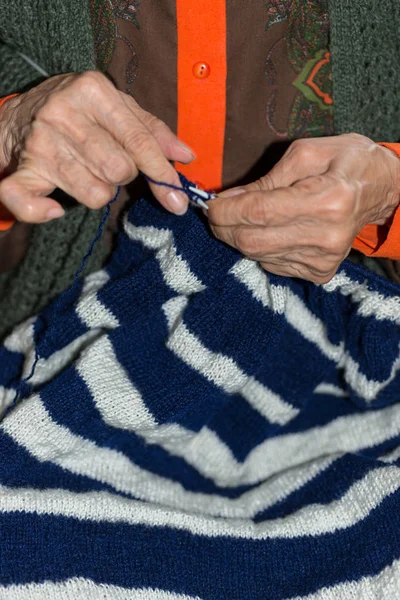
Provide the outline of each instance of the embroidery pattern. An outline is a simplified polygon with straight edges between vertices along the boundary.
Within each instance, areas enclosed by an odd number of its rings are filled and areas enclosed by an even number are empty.
[[[115,46],[116,38],[116,25],[112,3],[108,0],[90,0],[91,18],[95,44],[96,57],[96,61],[98,69],[105,73],[112,58]]]
[[[139,31],[140,25],[138,18],[138,8],[141,0],[90,0],[93,30],[94,30],[97,64],[99,69],[106,72],[119,42],[128,48],[130,58],[126,61],[125,74],[125,81],[128,86],[133,84],[137,76],[139,67],[137,53],[131,41],[124,35],[120,33],[119,19],[131,24]],[[126,93],[132,93],[130,89],[126,88]]]
[[[268,83],[277,88],[279,84],[279,76],[274,65],[274,58],[277,52],[281,51],[284,43],[288,61],[294,72],[292,84],[297,90],[290,112],[286,131],[280,131],[276,125],[275,118],[277,107],[277,90],[272,92],[266,106],[266,122],[277,137],[292,139],[303,137],[331,135],[333,131],[333,108],[330,54],[327,49],[329,29],[328,13],[324,2],[312,0],[270,0],[267,4],[267,17],[266,30],[267,34],[280,23],[287,21],[288,26],[285,35],[272,45],[267,57],[265,71]]]
[[[288,19],[290,15],[291,7],[294,0],[270,0],[270,2],[267,2],[267,10],[268,18],[266,26],[266,31],[271,27]]]
[[[131,23],[136,26],[137,29],[140,29],[140,26],[137,15],[137,11],[141,0],[114,0],[116,17],[122,19]]]

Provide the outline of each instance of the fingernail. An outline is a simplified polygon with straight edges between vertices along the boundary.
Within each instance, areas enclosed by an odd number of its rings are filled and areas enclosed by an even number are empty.
[[[179,140],[178,139],[178,144],[183,151],[189,155],[190,155],[192,159],[195,159],[196,157],[193,151],[185,144]]]
[[[218,194],[219,197],[231,197],[245,193],[245,190],[240,188],[232,188],[234,189],[227,190],[223,192]]]
[[[169,209],[174,213],[178,215],[182,215],[186,213],[188,205],[188,202],[186,196],[179,192],[172,191],[168,193],[166,198]]]
[[[49,210],[46,216],[46,222],[49,221],[60,218],[64,216],[65,212],[62,207],[57,207]]]

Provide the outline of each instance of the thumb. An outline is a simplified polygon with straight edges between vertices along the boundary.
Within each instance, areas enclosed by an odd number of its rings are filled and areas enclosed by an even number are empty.
[[[250,192],[265,191],[270,191],[279,187],[287,187],[295,182],[293,181],[289,182],[289,179],[284,177],[284,171],[281,164],[282,160],[277,163],[271,171],[261,178],[244,186],[237,187],[226,190],[218,195],[224,197],[231,197]]]
[[[55,186],[45,180],[29,169],[25,168],[20,168],[15,172],[0,182],[0,201],[17,220],[30,223],[42,223],[64,215],[64,211],[58,202],[46,196],[54,191]]]
[[[219,197],[233,197],[244,193],[260,191],[265,190],[271,190],[273,189],[267,173],[266,176],[249,184],[243,186],[231,188],[224,191],[218,194]]]
[[[258,191],[270,191],[279,188],[284,188],[289,187],[298,181],[323,174],[329,167],[331,156],[324,146],[317,140],[298,140],[293,142],[284,155],[267,174],[258,180],[240,188],[233,188],[223,193],[225,196],[236,195],[240,193]]]

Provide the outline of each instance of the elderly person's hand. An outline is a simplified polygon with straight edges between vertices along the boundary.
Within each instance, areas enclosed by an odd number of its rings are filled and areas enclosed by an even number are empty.
[[[133,98],[117,90],[105,76],[98,72],[89,72],[82,74],[69,74],[53,77],[24,94],[10,99],[0,109],[0,170],[9,174],[0,184],[0,200],[19,221],[40,223],[62,216],[63,212],[59,204],[47,196],[58,187],[88,207],[95,209],[102,207],[114,196],[117,186],[133,181],[139,170],[154,179],[180,186],[179,177],[168,160],[189,163],[194,157],[190,150],[183,145],[165,124],[139,107]],[[187,198],[184,194],[153,184],[152,191],[161,204],[171,211],[180,214],[187,209]]]
[[[390,150],[376,144],[368,138],[354,133],[341,136],[300,140],[293,143],[284,156],[266,176],[254,183],[239,189],[231,189],[208,203],[209,209],[207,213],[212,229],[217,238],[236,248],[249,258],[259,262],[265,269],[275,274],[298,277],[318,283],[328,282],[334,275],[343,259],[348,255],[355,237],[366,224],[382,225],[392,216],[399,203],[400,195],[400,159]]]

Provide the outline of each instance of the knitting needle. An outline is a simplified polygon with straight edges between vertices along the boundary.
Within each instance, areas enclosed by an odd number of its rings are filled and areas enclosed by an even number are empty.
[[[207,192],[196,187],[190,186],[188,186],[188,189],[194,194],[200,198],[196,198],[196,204],[197,204],[206,210],[208,210],[208,206],[207,205],[202,199],[202,198],[205,200],[209,200],[218,197],[216,196],[218,195]]]

